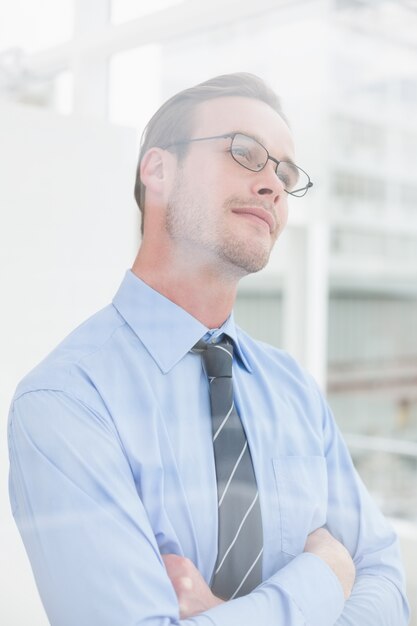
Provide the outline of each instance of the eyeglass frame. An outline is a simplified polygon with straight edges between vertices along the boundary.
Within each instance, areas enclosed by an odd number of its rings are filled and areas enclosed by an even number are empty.
[[[194,138],[193,139],[177,141],[161,147],[165,149],[178,145],[184,145],[195,142],[225,138],[231,138],[232,140],[229,151],[233,159],[241,166],[249,171],[258,172],[262,171],[266,166],[269,160],[273,161],[276,165],[275,172],[277,175],[278,166],[282,163],[287,163],[295,167],[305,174],[308,180],[307,185],[298,189],[289,192],[285,187],[283,188],[286,193],[295,197],[301,197],[305,196],[309,188],[310,188],[314,185],[306,171],[291,161],[279,160],[269,154],[269,152],[265,146],[252,136],[237,130],[236,132],[219,135],[215,136]],[[233,141],[237,135],[241,135],[254,141],[265,150],[267,157],[265,163],[259,170],[255,170],[244,165],[236,159],[232,152],[232,147]],[[300,195],[296,193],[301,191],[305,191]]]

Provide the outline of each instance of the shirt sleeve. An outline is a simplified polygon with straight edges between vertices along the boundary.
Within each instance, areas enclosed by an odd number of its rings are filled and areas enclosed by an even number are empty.
[[[306,626],[332,626],[343,609],[343,596],[340,585],[330,568],[314,555],[302,554],[247,596],[223,604],[192,619],[180,620],[176,595],[164,567],[153,532],[121,442],[110,418],[69,393],[61,391],[39,390],[21,394],[11,408],[9,426],[10,472],[10,496],[13,513],[24,542],[46,612],[52,626],[211,626]]]
[[[409,611],[405,593],[405,582],[397,536],[372,499],[355,469],[348,450],[331,413],[324,400],[320,399],[323,405],[325,454],[327,463],[328,481],[328,504],[327,527],[330,533],[348,549],[356,567],[356,578],[353,590],[337,622],[337,626],[405,626],[409,619]]]

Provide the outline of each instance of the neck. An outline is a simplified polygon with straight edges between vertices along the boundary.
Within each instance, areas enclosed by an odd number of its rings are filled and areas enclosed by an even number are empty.
[[[210,263],[208,259],[203,259],[201,254],[194,254],[191,261],[189,255],[171,255],[159,249],[157,256],[154,249],[149,253],[149,247],[143,242],[131,270],[148,285],[185,310],[209,328],[219,328],[231,313],[236,296],[238,278],[234,276],[225,276],[225,272],[220,269],[219,264]]]

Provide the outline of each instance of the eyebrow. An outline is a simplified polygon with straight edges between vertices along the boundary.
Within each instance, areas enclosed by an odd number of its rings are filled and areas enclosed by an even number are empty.
[[[231,134],[233,133],[245,135],[253,139],[267,149],[264,144],[265,143],[263,139],[258,135],[253,133],[249,133],[241,130],[234,130]],[[293,165],[296,165],[294,161],[290,158],[284,155],[284,158],[276,160],[283,161],[289,163]],[[275,158],[273,154],[272,154],[267,150],[269,155]]]

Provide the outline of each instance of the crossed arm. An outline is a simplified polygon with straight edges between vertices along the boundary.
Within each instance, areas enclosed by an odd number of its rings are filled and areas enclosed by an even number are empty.
[[[213,595],[209,587],[193,563],[189,559],[172,554],[162,556],[169,577],[177,595],[181,620],[193,617],[223,603],[221,599]],[[323,527],[310,534],[306,542],[305,551],[315,555],[320,558],[331,568],[341,584],[345,600],[349,599],[355,578],[355,566],[349,553],[343,545],[339,542]]]
[[[42,599],[52,626],[126,626],[130,624],[156,626],[251,626],[254,622],[261,626],[305,626],[406,626],[408,614],[395,539],[381,517],[374,528],[371,522],[359,528],[355,500],[364,507],[368,496],[343,483],[344,509],[332,488],[333,482],[344,480],[339,467],[349,461],[331,433],[328,440],[328,464],[332,479],[329,485],[329,530],[342,528],[345,535],[336,539],[322,528],[308,536],[304,551],[266,580],[249,595],[229,602],[216,599],[190,560],[171,554],[161,557],[160,543],[165,538],[156,538],[116,432],[109,421],[92,413],[90,408],[66,392],[41,391],[24,395],[15,402],[10,421],[11,498],[13,511],[27,550]],[[355,572],[349,553],[355,556],[356,580],[352,590]],[[346,511],[351,511],[351,519],[345,521]]]

